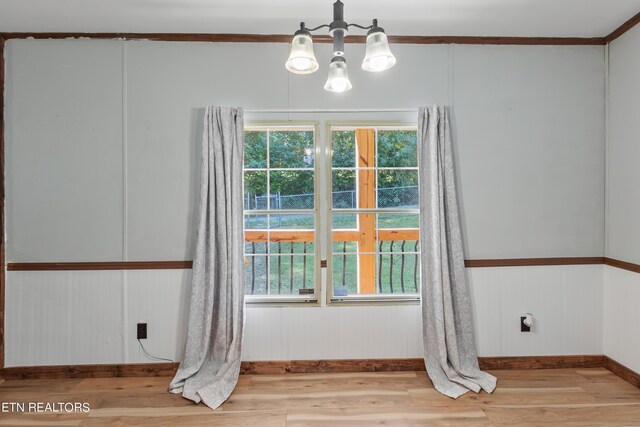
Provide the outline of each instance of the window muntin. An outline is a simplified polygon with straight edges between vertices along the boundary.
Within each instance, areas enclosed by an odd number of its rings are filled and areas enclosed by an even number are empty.
[[[254,127],[248,126],[245,130],[244,187],[244,205],[246,295],[249,302],[280,300],[305,301],[316,301],[317,265],[317,212],[316,208],[315,149],[316,131],[314,126],[270,126]]]
[[[384,297],[417,298],[420,278],[419,257],[419,205],[417,139],[416,128],[388,127],[332,127],[330,131],[331,149],[331,185],[332,193],[330,221],[332,228],[330,235],[331,270],[328,275],[331,282],[330,300],[368,299]]]

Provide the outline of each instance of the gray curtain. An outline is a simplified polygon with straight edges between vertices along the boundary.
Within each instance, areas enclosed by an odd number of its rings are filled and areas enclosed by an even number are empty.
[[[420,154],[420,227],[422,284],[421,288],[424,355],[427,371],[437,391],[455,399],[470,390],[492,392],[496,385],[496,378],[480,370],[478,365],[474,334],[471,302],[465,279],[464,257],[454,178],[453,160],[447,108],[440,106],[420,108],[418,116],[418,139]]]
[[[243,146],[244,136],[243,113],[241,108],[206,107],[202,140],[201,177],[200,197],[197,224],[197,241],[192,273],[192,285],[187,338],[184,354],[178,370],[168,389],[173,393],[182,393],[183,397],[197,402],[201,401],[213,409],[221,405],[231,394],[237,382],[240,368],[244,317],[243,213]]]

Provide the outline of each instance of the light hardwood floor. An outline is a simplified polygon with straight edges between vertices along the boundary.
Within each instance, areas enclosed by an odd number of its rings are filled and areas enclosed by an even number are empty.
[[[63,415],[0,413],[0,425],[142,425],[273,426],[412,426],[416,425],[437,426],[640,426],[640,391],[605,369],[515,370],[492,371],[498,378],[498,389],[491,395],[469,393],[455,401],[436,393],[424,372],[346,373],[330,374],[242,375],[238,386],[228,401],[215,412],[202,405],[197,405],[166,391],[170,377],[3,381],[0,385],[0,402],[86,402],[90,404],[90,412]]]

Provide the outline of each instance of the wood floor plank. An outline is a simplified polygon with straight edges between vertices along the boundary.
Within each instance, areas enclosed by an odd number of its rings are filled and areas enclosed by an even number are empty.
[[[495,425],[506,425],[515,427],[526,426],[563,426],[567,427],[578,426],[640,426],[640,403],[631,405],[624,404],[586,405],[534,405],[528,406],[522,405],[518,406],[484,407],[483,410]]]
[[[223,411],[274,410],[282,410],[300,408],[338,408],[384,406],[412,406],[407,390],[390,390],[382,388],[377,389],[357,388],[344,388],[328,390],[309,390],[300,388],[286,391],[270,392],[254,392],[240,390],[236,390],[221,407]]]
[[[232,413],[217,413],[213,415],[210,409],[208,414],[191,415],[169,416],[156,417],[136,416],[98,417],[88,417],[80,423],[84,426],[122,426],[126,425],[151,426],[156,426],[160,425],[169,426],[199,426],[242,427],[246,426],[267,427],[286,427],[286,412],[261,412],[257,411]]]
[[[581,387],[588,393],[593,396],[597,403],[631,403],[640,401],[640,389],[630,384],[621,384],[617,383],[613,386],[612,383],[595,382],[595,383],[582,384]]]
[[[96,408],[155,408],[195,406],[193,402],[184,398],[180,395],[170,393],[166,390],[144,391],[146,392],[135,391],[133,392],[129,391],[101,393],[102,398]]]
[[[320,426],[374,426],[378,425],[393,426],[438,426],[442,425],[453,426],[491,426],[491,422],[480,408],[457,410],[435,410],[431,408],[351,408],[320,410],[289,410],[287,417],[287,427]]]
[[[256,375],[252,376],[251,390],[255,390],[268,388],[273,390],[295,388],[308,388],[312,387],[316,388],[351,387],[402,387],[406,388],[411,387],[418,387],[425,383],[417,377],[415,372],[410,371],[406,372],[360,373],[316,374],[261,375]]]
[[[481,393],[476,395],[468,393],[471,401],[486,405],[511,404],[524,404],[528,405],[543,404],[572,403],[570,404],[587,403],[596,403],[596,399],[580,387],[518,388],[500,387],[491,394]]]

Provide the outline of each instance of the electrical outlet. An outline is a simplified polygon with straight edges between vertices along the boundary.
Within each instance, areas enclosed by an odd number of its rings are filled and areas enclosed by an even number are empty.
[[[527,318],[523,316],[523,317],[519,318],[522,320],[520,322],[521,332],[530,332],[531,330],[531,328],[524,323],[524,320]]]
[[[137,326],[137,338],[138,340],[143,339],[147,339],[147,323],[138,323]]]

